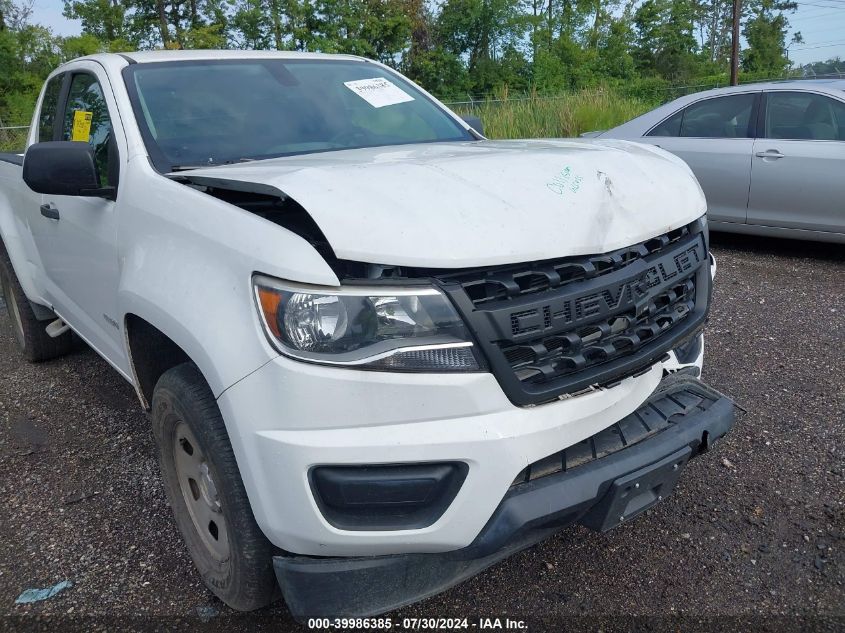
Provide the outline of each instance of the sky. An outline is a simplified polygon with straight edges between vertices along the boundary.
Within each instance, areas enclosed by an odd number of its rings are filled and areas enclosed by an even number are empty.
[[[800,31],[805,42],[799,44],[794,44],[789,47],[789,57],[797,64],[826,60],[838,56],[843,60],[842,72],[845,72],[845,0],[797,0],[798,11],[788,16],[792,33]],[[56,34],[63,35],[79,34],[81,27],[78,21],[65,19],[62,15],[63,0],[35,0],[32,21],[50,27]]]
[[[845,61],[845,0],[798,0],[798,11],[788,16],[792,32],[798,31],[802,34],[804,43],[789,46],[789,56],[795,63],[802,64],[838,57]],[[841,71],[845,72],[845,62]]]

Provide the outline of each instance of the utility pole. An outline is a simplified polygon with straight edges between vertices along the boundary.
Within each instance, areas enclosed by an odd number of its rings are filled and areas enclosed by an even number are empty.
[[[738,84],[739,46],[740,0],[733,0],[732,31],[731,64],[730,81],[730,85],[734,86]]]

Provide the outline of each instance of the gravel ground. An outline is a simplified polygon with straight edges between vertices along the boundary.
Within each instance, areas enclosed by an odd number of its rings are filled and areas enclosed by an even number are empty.
[[[734,398],[747,412],[719,448],[690,463],[674,496],[635,521],[603,535],[575,526],[434,598],[394,614],[398,617],[507,617],[527,620],[531,629],[656,630],[845,630],[845,259],[843,247],[715,235],[714,249],[719,265],[714,304],[706,335],[706,381]],[[64,359],[35,366],[23,363],[14,347],[4,306],[0,306],[0,607],[0,629],[115,629],[295,630],[282,603],[250,616],[234,613],[213,598],[196,575],[173,522],[160,481],[149,424],[129,386],[90,350],[81,350]],[[67,578],[74,587],[34,605],[14,605],[15,597],[25,588],[50,586]]]

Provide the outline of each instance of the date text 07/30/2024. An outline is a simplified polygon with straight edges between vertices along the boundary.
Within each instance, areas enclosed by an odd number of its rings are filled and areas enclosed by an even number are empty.
[[[311,630],[396,630],[400,631],[425,630],[509,630],[528,631],[528,624],[523,620],[517,619],[493,617],[465,618],[417,618],[407,617],[401,618],[379,617],[373,618],[312,618],[307,621],[307,627]]]

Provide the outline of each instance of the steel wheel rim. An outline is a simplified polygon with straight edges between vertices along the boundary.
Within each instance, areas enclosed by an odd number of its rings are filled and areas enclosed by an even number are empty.
[[[190,428],[185,422],[179,421],[174,429],[173,441],[174,463],[181,492],[194,526],[195,531],[211,556],[216,560],[221,562],[229,559],[230,549],[227,528],[217,487],[211,476],[209,465],[201,448]]]
[[[13,323],[13,327],[18,341],[22,346],[25,339],[19,308],[16,299],[8,281],[4,275],[2,275],[3,279],[2,287],[4,296],[10,317]]]

